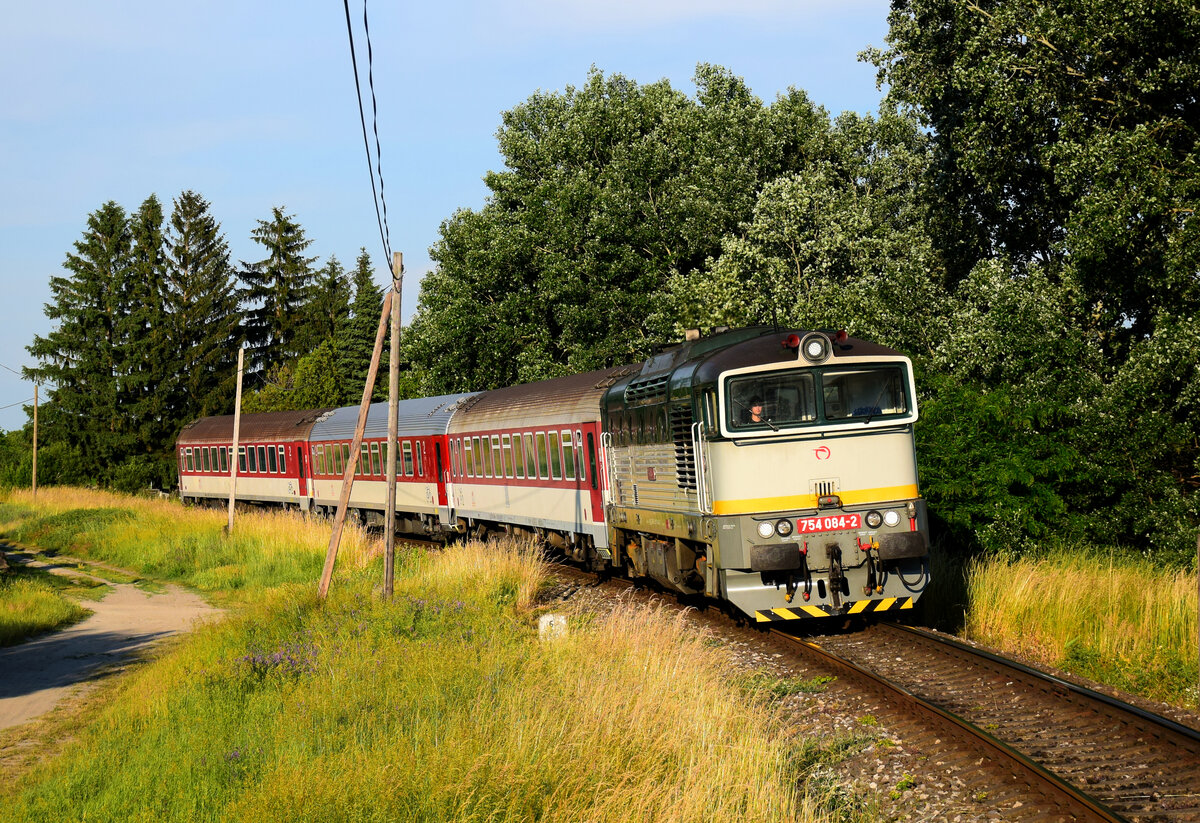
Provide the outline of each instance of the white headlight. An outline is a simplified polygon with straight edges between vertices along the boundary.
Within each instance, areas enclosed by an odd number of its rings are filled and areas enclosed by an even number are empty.
[[[893,510],[889,510],[884,515],[884,523],[890,527],[894,527],[898,525],[900,521],[900,516],[898,512]]]
[[[787,537],[791,535],[793,529],[792,522],[785,518],[778,521],[775,525],[776,532],[782,537]]]
[[[820,363],[829,358],[832,352],[829,339],[825,334],[815,332],[805,335],[801,343],[801,351],[804,358],[811,363]]]
[[[769,538],[774,534],[774,524],[768,521],[763,521],[758,524],[757,529],[759,536],[764,539]]]

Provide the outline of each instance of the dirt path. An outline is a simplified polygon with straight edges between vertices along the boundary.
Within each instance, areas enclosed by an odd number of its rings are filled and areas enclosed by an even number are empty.
[[[132,584],[110,583],[114,590],[101,601],[85,604],[95,613],[74,626],[16,646],[0,648],[0,729],[20,725],[50,710],[77,686],[96,676],[102,668],[160,639],[189,630],[198,619],[217,617],[222,611],[211,606],[197,595],[175,586],[167,585],[162,593],[149,593]],[[24,561],[52,572],[87,577],[74,566],[64,567],[32,561]]]

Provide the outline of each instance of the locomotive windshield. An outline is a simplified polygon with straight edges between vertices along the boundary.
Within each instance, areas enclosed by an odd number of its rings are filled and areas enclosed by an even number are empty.
[[[862,422],[907,414],[909,410],[904,370],[898,365],[889,365],[854,368],[821,368],[752,374],[730,378],[726,384],[728,425],[731,430],[776,430],[823,423]]]

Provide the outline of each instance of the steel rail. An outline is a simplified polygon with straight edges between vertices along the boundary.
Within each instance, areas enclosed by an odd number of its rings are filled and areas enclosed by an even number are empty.
[[[1035,686],[1050,686],[1060,698],[1086,702],[1089,708],[1095,708],[1095,704],[1100,704],[1111,714],[1119,715],[1123,719],[1149,725],[1150,729],[1162,736],[1173,736],[1179,739],[1171,742],[1184,743],[1200,751],[1200,732],[1163,716],[1124,702],[1103,693],[1068,681],[1018,662],[937,634],[897,623],[881,621],[878,625],[885,630],[917,637],[929,643],[952,649],[958,653],[983,659],[1007,672],[1016,671]]]
[[[1095,821],[1099,823],[1129,823],[1126,819],[1032,760],[981,729],[951,713],[922,699],[882,677],[822,648],[814,642],[797,638],[773,627],[769,632],[784,643],[820,660],[823,665],[848,673],[851,677],[867,684],[889,700],[930,720],[959,740],[987,751],[995,761],[1011,769],[1014,777],[1025,782],[1046,798],[1056,807],[1054,813],[1082,821]]]

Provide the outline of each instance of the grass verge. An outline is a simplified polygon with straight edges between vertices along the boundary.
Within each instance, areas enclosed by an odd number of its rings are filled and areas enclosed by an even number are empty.
[[[38,634],[62,628],[85,618],[92,613],[76,601],[82,598],[94,598],[99,590],[107,590],[104,584],[81,578],[57,576],[43,570],[13,563],[8,572],[0,576],[0,646],[14,645]]]
[[[544,572],[531,551],[474,544],[410,558],[390,604],[374,599],[364,578],[343,581],[323,606],[307,586],[284,585],[230,621],[207,627],[131,677],[112,703],[51,770],[27,777],[25,789],[6,806],[8,819],[239,820],[489,820],[790,820],[796,817],[795,767],[773,711],[733,686],[728,672],[680,620],[646,608],[626,608],[582,626],[553,642],[538,642],[530,605]]]
[[[160,501],[123,501],[105,494],[40,492],[36,513],[14,495],[0,506],[0,529],[20,541],[120,565],[241,600],[232,618],[203,627],[105,689],[111,696],[57,757],[0,789],[6,819],[237,820],[342,820],[571,821],[812,820],[831,815],[828,795],[812,801],[800,793],[810,762],[780,718],[777,692],[822,687],[820,683],[746,687],[708,637],[673,613],[635,606],[572,621],[566,637],[538,640],[536,596],[545,585],[546,567],[529,547],[470,543],[435,552],[409,549],[398,558],[395,598],[385,604],[372,593],[380,572],[377,543],[357,533],[343,550],[331,599],[321,604],[314,592],[329,526],[292,515],[244,516],[228,541],[219,534],[225,516]],[[832,815],[847,820],[844,805]]]
[[[971,638],[1057,668],[1140,695],[1196,710],[1197,706],[1197,587],[1195,570],[1162,569],[1138,557],[1093,554],[1085,551],[1058,550],[1042,556],[1016,559],[983,558],[970,564],[967,575],[968,603],[963,631]]]
[[[329,523],[290,512],[267,510],[238,514],[233,535],[226,536],[227,513],[218,510],[183,507],[177,501],[134,497],[90,490],[52,487],[39,490],[36,505],[27,491],[9,491],[0,504],[0,534],[18,543],[34,546],[49,556],[60,553],[119,566],[149,578],[183,583],[227,603],[269,587],[318,579],[329,539]],[[382,547],[362,530],[348,525],[344,533],[338,559],[339,569],[360,569],[380,553]]]

